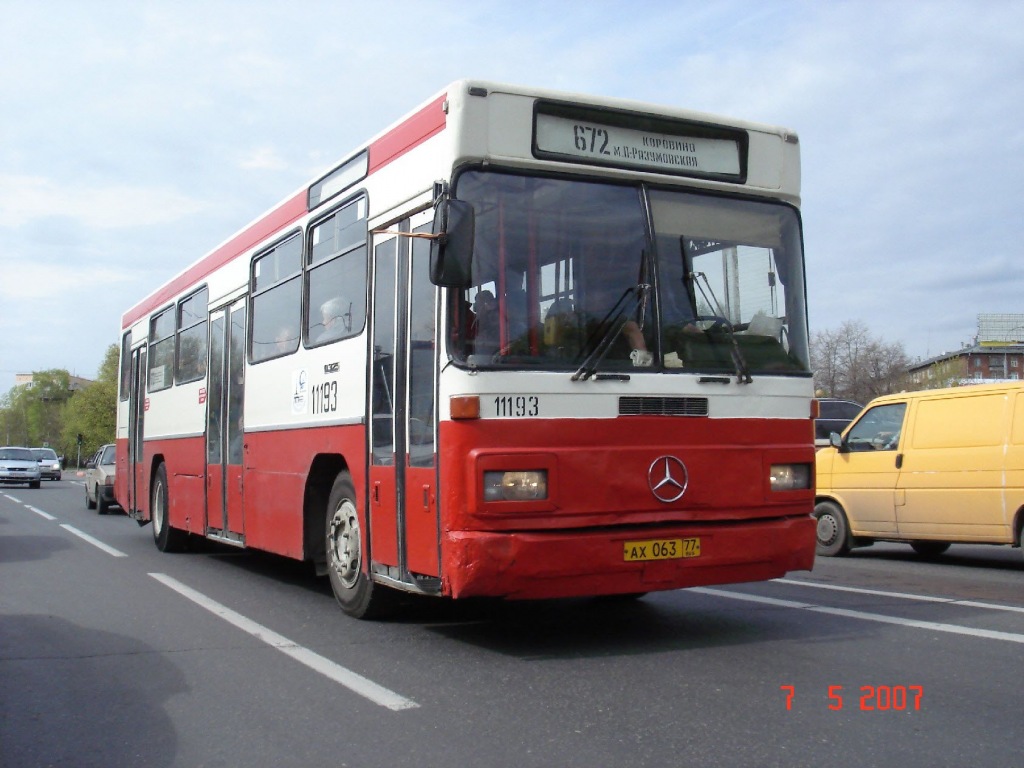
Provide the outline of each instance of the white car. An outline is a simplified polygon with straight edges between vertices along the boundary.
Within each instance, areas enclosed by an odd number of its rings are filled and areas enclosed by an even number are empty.
[[[88,509],[97,509],[98,514],[106,514],[111,506],[117,504],[114,494],[115,467],[116,453],[114,444],[108,444],[101,447],[93,457],[86,463],[85,482],[85,489],[86,505]]]
[[[31,451],[36,458],[40,468],[41,478],[56,480],[61,480],[61,463],[59,458],[53,449],[49,448],[32,448]]]
[[[37,460],[30,449],[21,447],[0,447],[0,484],[26,484],[31,488],[39,489],[40,485],[40,468]]]

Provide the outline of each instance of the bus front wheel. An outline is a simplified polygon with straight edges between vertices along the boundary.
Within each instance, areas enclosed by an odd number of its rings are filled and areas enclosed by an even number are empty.
[[[824,556],[840,556],[845,554],[850,550],[849,530],[846,518],[841,508],[835,503],[828,501],[822,501],[815,506],[814,515],[817,520],[816,532],[817,540],[817,553]]]
[[[343,611],[354,618],[379,618],[386,612],[392,596],[387,588],[375,584],[364,569],[364,538],[356,504],[354,487],[349,473],[342,473],[335,480],[327,503],[325,534],[327,569],[332,590]]]

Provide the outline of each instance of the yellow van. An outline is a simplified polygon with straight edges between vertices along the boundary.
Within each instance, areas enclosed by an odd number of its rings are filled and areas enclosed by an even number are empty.
[[[830,556],[843,555],[852,547],[866,546],[877,540],[908,542],[919,554],[934,556],[946,551],[952,542],[1020,545],[1024,518],[1024,382],[1004,384],[975,385],[884,396],[871,401],[840,436],[832,433],[829,446],[816,453],[816,506],[818,554]]]

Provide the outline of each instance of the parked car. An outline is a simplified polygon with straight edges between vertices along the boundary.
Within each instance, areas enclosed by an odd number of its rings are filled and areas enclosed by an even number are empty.
[[[21,447],[0,447],[0,484],[26,484],[31,488],[40,488],[40,470],[38,462],[30,449]]]
[[[861,404],[848,400],[833,398],[823,398],[819,401],[819,416],[815,421],[815,443],[818,448],[829,445],[831,432],[841,433],[860,412],[864,408]]]
[[[61,480],[61,463],[59,458],[53,449],[49,448],[34,448],[30,451],[37,459],[40,469],[41,478],[56,480]]]
[[[114,494],[115,466],[115,444],[106,444],[100,448],[94,456],[86,463],[85,484],[86,505],[88,509],[97,509],[98,514],[106,514],[110,506],[117,504]]]

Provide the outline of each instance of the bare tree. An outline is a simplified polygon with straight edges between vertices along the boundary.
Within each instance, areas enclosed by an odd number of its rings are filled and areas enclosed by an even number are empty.
[[[864,403],[878,396],[906,389],[906,371],[909,360],[901,342],[888,343],[873,336],[861,321],[846,321],[838,329],[822,331],[814,334],[811,341],[811,355],[816,389],[821,396],[838,397]]]

